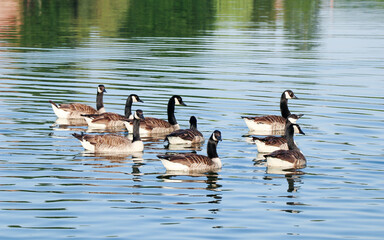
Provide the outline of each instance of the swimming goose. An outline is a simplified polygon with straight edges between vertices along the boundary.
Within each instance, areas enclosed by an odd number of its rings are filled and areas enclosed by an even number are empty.
[[[125,137],[120,135],[112,134],[99,135],[81,134],[73,133],[75,134],[71,134],[80,141],[83,147],[87,150],[94,152],[120,153],[140,152],[144,150],[144,146],[141,140],[139,131],[140,119],[144,119],[144,116],[142,110],[136,110],[133,121],[133,137],[132,141]]]
[[[132,103],[139,102],[143,102],[136,94],[133,94],[129,95],[126,101],[125,108],[125,114],[124,116],[119,114],[110,112],[106,112],[101,114],[89,114],[85,115],[85,114],[82,115],[85,119],[87,123],[90,128],[98,129],[113,128],[124,127],[124,121],[125,121],[129,119],[133,119],[133,117],[131,113]]]
[[[181,129],[177,130],[166,136],[164,142],[168,142],[168,144],[182,144],[186,145],[199,144],[203,142],[204,142],[204,138],[201,132],[197,130],[197,120],[195,116],[191,116],[189,121],[190,123],[190,128],[188,129]]]
[[[273,115],[269,115],[257,117],[252,117],[242,116],[246,124],[251,131],[269,131],[273,132],[278,131],[284,131],[285,126],[285,122],[287,118],[291,114],[288,107],[288,99],[299,99],[295,95],[291,90],[286,90],[281,94],[280,104],[281,116]],[[302,115],[297,115],[299,119]]]
[[[267,167],[277,167],[286,169],[295,168],[300,168],[305,167],[306,163],[306,159],[305,157],[296,145],[293,138],[294,132],[294,124],[288,122],[287,133],[287,135],[292,136],[292,137],[287,138],[287,140],[288,150],[277,150],[269,154],[264,155],[264,156],[267,160]]]
[[[255,142],[257,146],[258,152],[269,153],[278,150],[288,150],[288,146],[287,142],[289,138],[293,138],[293,135],[290,135],[288,129],[289,125],[292,124],[292,119],[291,117],[293,114],[288,117],[285,129],[285,131],[284,135],[280,137],[274,136],[270,136],[262,138],[258,137],[253,137],[253,141]],[[305,134],[301,129],[299,125],[295,124],[293,124],[294,132],[297,132],[301,134],[306,135]]]
[[[220,169],[222,165],[221,161],[217,153],[217,145],[220,140],[221,142],[221,131],[215,130],[210,137],[208,141],[207,150],[207,154],[208,156],[191,153],[178,154],[174,155],[157,155],[158,158],[160,158],[164,166],[167,170],[176,171],[212,171]]]
[[[167,107],[168,121],[167,121],[160,119],[151,117],[147,117],[146,116],[145,121],[141,121],[140,126],[140,133],[143,134],[165,134],[170,133],[180,128],[179,125],[176,120],[174,113],[175,109],[175,105],[181,105],[186,106],[181,97],[177,95],[173,95],[170,99]],[[132,123],[133,122],[129,121],[124,123],[129,132],[132,132]]]
[[[103,96],[104,92],[106,92],[104,85],[99,85],[97,89],[96,105],[97,109],[97,110],[85,104],[79,103],[60,104],[58,105],[52,101],[50,99],[49,103],[50,102],[54,112],[58,118],[82,118],[81,114],[99,114],[105,112],[104,106],[103,103]]]

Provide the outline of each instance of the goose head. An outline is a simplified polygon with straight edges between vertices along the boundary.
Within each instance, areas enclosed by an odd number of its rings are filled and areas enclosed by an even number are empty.
[[[142,110],[138,109],[138,111],[137,109],[134,115],[134,119],[141,120],[139,119],[145,120],[144,115]]]
[[[102,93],[106,92],[106,90],[104,86],[105,85],[98,85],[98,90],[97,88],[98,93]]]
[[[138,102],[142,102],[143,104],[143,102],[139,97],[139,96],[135,94],[131,94],[129,97],[132,101],[134,103]]]
[[[284,93],[286,99],[298,99],[295,95],[292,90],[285,90]]]
[[[212,134],[211,139],[216,142],[222,141],[221,132],[219,130],[215,130]]]
[[[305,114],[292,114],[288,116],[287,121],[292,122],[290,123],[295,124],[299,118],[300,118]]]
[[[173,101],[174,99],[175,105],[180,105],[187,106],[183,101],[181,97],[182,96],[177,95],[173,95],[175,96],[172,96]]]

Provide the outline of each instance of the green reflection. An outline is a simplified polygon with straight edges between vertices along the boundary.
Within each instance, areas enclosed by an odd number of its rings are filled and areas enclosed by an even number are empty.
[[[7,27],[13,31],[18,31],[12,39],[9,32],[0,32],[0,37],[10,42],[17,43],[24,47],[48,48],[63,47],[77,47],[86,42],[93,35],[105,37],[131,38],[140,37],[188,37],[205,36],[216,29],[225,28],[243,29],[245,26],[251,29],[257,29],[261,28],[272,29],[282,26],[286,31],[286,38],[293,40],[288,44],[294,44],[298,50],[310,49],[316,45],[313,40],[317,37],[319,29],[319,13],[321,6],[321,0],[308,1],[304,0],[240,0],[236,1],[226,0],[182,0],[178,1],[168,0],[112,0],[54,0],[24,1],[14,0],[15,4],[13,8],[2,10],[18,12],[8,17],[16,20],[4,22],[12,25]]]

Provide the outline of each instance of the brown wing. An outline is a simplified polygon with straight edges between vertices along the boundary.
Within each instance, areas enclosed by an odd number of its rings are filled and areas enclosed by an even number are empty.
[[[299,160],[305,160],[305,158],[303,154],[299,151],[293,150],[278,150],[266,155],[263,156],[267,157],[271,157],[278,158],[282,160],[287,161],[291,163],[295,163]]]
[[[248,119],[252,120],[258,123],[268,124],[279,123],[285,124],[286,120],[286,119],[280,116],[274,115],[266,115],[268,116],[254,117],[249,117]]]
[[[96,114],[97,112],[97,110],[92,107],[89,106],[85,104],[77,103],[72,103],[70,104],[61,104],[60,103],[59,108],[65,111],[72,112],[79,112],[83,114]]]
[[[99,146],[103,144],[104,145],[115,146],[125,144],[131,142],[130,140],[122,136],[115,134],[96,135],[92,135],[88,134],[83,136],[83,139],[89,142],[93,145]]]
[[[256,140],[256,139],[263,142],[267,145],[274,145],[279,146],[283,144],[286,144],[287,142],[287,140],[283,137],[270,136],[263,138],[259,138],[255,137],[252,139]]]
[[[145,120],[140,122],[140,127],[145,128],[149,130],[151,130],[155,128],[168,128],[172,127],[172,125],[166,121],[161,119],[150,117],[146,117]]]
[[[92,122],[94,123],[103,124],[107,124],[114,121],[119,121],[126,120],[126,119],[123,115],[115,114],[117,113],[106,112],[101,114],[92,116]]]
[[[169,161],[182,164],[192,168],[200,166],[205,165],[209,166],[212,165],[212,160],[206,156],[192,153],[185,153],[187,154],[182,154],[172,155],[169,159]]]
[[[193,141],[196,136],[200,136],[203,137],[203,136],[198,130],[186,129],[179,129],[181,130],[177,130],[168,135],[168,136],[175,137],[179,137],[185,140]]]

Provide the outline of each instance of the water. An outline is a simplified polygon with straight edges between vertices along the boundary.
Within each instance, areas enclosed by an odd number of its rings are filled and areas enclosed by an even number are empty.
[[[215,1],[183,2],[103,1],[40,1],[24,2],[7,0],[0,10],[0,61],[1,95],[0,152],[1,174],[0,235],[2,239],[61,239],[65,238],[86,239],[110,238],[121,239],[161,239],[175,237],[182,239],[334,239],[381,239],[383,235],[383,160],[384,153],[383,74],[384,46],[383,1]],[[217,148],[224,167],[217,173],[194,175],[168,175],[156,155],[166,153],[161,139],[146,139],[144,153],[140,156],[108,156],[85,153],[71,133],[88,130],[85,126],[58,126],[48,100],[63,102],[83,102],[94,106],[97,84],[106,85],[105,106],[108,111],[122,113],[126,97],[132,93],[138,94],[144,102],[135,104],[134,109],[141,108],[145,115],[166,118],[166,103],[171,95],[180,94],[188,107],[176,107],[176,119],[186,129],[190,115],[197,115],[199,128],[207,138],[215,128],[221,130],[224,139]],[[306,136],[296,136],[296,141],[308,160],[307,167],[293,172],[275,172],[258,159],[257,147],[247,141],[248,128],[239,116],[257,114],[279,114],[279,96],[284,89],[292,89],[299,98],[288,103],[292,112],[306,114],[299,121]],[[205,155],[205,144],[200,152]]]

